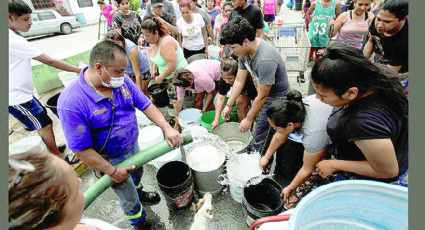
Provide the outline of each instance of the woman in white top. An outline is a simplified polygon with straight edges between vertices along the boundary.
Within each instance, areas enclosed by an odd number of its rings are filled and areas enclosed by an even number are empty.
[[[179,6],[182,17],[178,19],[177,23],[178,31],[179,29],[178,40],[181,48],[183,48],[184,56],[187,60],[191,56],[195,54],[206,53],[204,54],[208,55],[208,39],[205,24],[203,20],[201,15],[197,13],[192,13],[190,7],[190,3],[186,0],[181,1]]]

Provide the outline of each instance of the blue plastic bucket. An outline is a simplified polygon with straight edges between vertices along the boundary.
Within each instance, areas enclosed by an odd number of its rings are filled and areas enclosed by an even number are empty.
[[[341,181],[322,186],[316,189],[303,198],[297,206],[289,219],[288,230],[305,230],[320,229],[333,230],[348,229],[353,230],[380,229],[403,230],[408,229],[408,188],[396,185],[392,185],[381,182],[361,180],[351,180],[349,181]]]
[[[76,16],[78,21],[82,24],[87,24],[86,20],[83,13],[78,13],[74,15]]]

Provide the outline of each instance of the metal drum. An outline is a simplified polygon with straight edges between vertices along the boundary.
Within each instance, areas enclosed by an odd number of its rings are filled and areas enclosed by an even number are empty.
[[[245,148],[249,143],[252,137],[250,132],[247,132],[243,133],[239,131],[239,127],[240,123],[236,122],[225,122],[227,123],[220,124],[217,128],[212,131],[212,133],[217,135],[227,143],[235,152],[239,152]]]

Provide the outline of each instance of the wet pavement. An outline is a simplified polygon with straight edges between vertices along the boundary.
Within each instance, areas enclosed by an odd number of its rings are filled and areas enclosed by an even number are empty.
[[[189,209],[179,212],[170,211],[167,207],[164,196],[160,191],[159,187],[156,180],[156,170],[150,165],[145,165],[142,182],[146,191],[157,191],[161,196],[161,202],[156,205],[146,207],[148,219],[156,229],[173,230],[185,230],[190,228],[193,222],[194,214]],[[246,222],[246,215],[243,210],[242,205],[236,202],[229,194],[227,186],[223,191],[213,198],[212,204],[214,209],[213,214],[213,219],[209,222],[210,229],[225,230],[245,230],[249,228]],[[83,217],[100,219],[110,223],[117,227],[124,229],[132,229],[125,219],[122,211],[118,203],[117,197],[110,187],[105,192],[98,197],[84,212]],[[9,114],[9,144],[10,144],[22,138],[33,135],[36,136],[36,132],[31,132],[25,131],[18,121],[14,117]],[[303,95],[307,95],[308,85],[308,78],[311,68],[310,64],[305,73],[305,83],[297,82],[298,72],[288,72],[291,87],[301,91]],[[303,21],[300,11],[289,10],[283,5],[280,16],[286,21],[284,22],[296,22]],[[66,143],[58,118],[50,111],[48,112],[53,121],[54,130],[57,144],[60,145]],[[83,181],[82,190],[85,191],[98,180],[97,179],[92,169],[81,175]],[[43,104],[52,96],[64,89],[61,87],[42,94],[37,96]],[[285,178],[275,178],[281,185],[285,182]],[[66,154],[73,154],[70,150],[66,148]]]

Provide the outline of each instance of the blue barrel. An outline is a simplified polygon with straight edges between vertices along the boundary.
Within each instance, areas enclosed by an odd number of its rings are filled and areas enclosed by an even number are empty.
[[[79,13],[74,15],[76,16],[78,21],[82,24],[87,24],[87,22],[85,18],[83,13]]]

